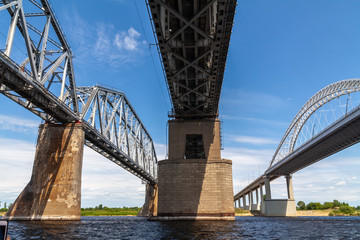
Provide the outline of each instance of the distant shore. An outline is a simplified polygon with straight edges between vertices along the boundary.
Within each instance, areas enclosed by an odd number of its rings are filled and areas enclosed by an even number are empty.
[[[324,216],[329,216],[329,213],[334,210],[332,209],[328,209],[324,210],[303,210],[297,211],[297,216],[319,216],[317,217]],[[84,214],[83,210],[81,216],[120,216],[133,217],[137,216],[137,213],[128,214],[122,213],[114,214],[114,212],[110,213],[102,212],[103,213],[96,212],[98,213],[93,213],[85,212]],[[244,211],[240,213],[236,213],[235,216],[263,216],[258,212],[252,212],[245,210]],[[4,216],[6,212],[0,212],[0,216]]]
[[[328,209],[324,210],[303,210],[297,211],[297,216],[329,216],[329,213],[334,210],[332,209]],[[240,213],[236,213],[235,216],[263,216],[257,211],[253,211],[251,212],[247,210],[244,210]]]

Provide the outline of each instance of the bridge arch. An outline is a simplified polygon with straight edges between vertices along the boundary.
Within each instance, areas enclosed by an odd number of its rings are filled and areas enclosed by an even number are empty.
[[[350,98],[350,94],[360,92],[360,79],[350,79],[346,80],[343,80],[329,85],[318,92],[306,102],[300,110],[296,115],[290,124],[280,142],[271,161],[269,168],[275,164],[279,162],[286,156],[290,154],[298,147],[297,142],[300,134],[310,118],[321,108],[335,100],[341,98],[342,96],[349,95],[349,97],[346,101],[346,105],[342,105],[339,99],[340,107],[346,107],[346,111],[341,113],[332,123],[336,121],[340,118],[345,116],[349,113],[348,110],[348,101]],[[312,125],[312,138],[314,135],[314,130],[316,126],[316,122],[315,125]],[[330,125],[331,123],[322,128],[324,129]]]

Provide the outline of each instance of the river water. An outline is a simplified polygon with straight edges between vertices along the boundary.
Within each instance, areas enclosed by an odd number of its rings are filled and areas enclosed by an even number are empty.
[[[12,240],[17,239],[130,239],[138,240],[145,239],[165,239],[163,240],[188,239],[198,240],[207,239],[287,239],[312,239],[316,240],[321,239],[360,239],[360,217],[296,217],[292,218],[278,217],[236,217],[236,221],[180,221],[168,222],[148,221],[144,218],[132,217],[82,217],[82,221],[69,221],[62,222],[58,221],[38,222],[10,222],[9,231]]]

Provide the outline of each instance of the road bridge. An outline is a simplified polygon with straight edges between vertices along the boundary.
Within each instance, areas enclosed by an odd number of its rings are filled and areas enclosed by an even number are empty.
[[[234,199],[240,207],[240,199],[243,199],[243,207],[247,209],[260,210],[260,205],[264,214],[270,216],[278,215],[281,216],[290,216],[296,214],[296,209],[292,186],[291,178],[292,174],[325,158],[335,153],[354,145],[360,141],[360,102],[356,102],[352,103],[353,95],[359,94],[360,88],[360,79],[352,79],[342,81],[329,85],[314,95],[300,110],[291,123],[281,141],[268,168],[264,173],[235,195]],[[287,180],[287,186],[288,198],[284,200],[274,199],[271,198],[270,182],[281,176],[285,176]],[[266,197],[265,201],[263,201],[263,186],[265,186]],[[256,202],[254,201],[253,192],[256,194]],[[245,201],[246,195],[249,202],[248,205]]]
[[[81,189],[81,175],[83,148],[84,144],[96,151],[149,184],[154,186],[157,182],[157,160],[154,145],[149,134],[126,97],[122,92],[100,86],[86,87],[76,87],[72,60],[73,56],[69,45],[57,19],[48,1],[44,0],[38,1],[34,0],[22,1],[0,0],[0,21],[9,23],[8,33],[6,41],[0,48],[0,92],[23,107],[45,120],[45,124],[40,125],[34,165],[31,180],[7,213],[5,218],[23,220],[66,219],[80,219]],[[27,54],[24,59],[19,51]]]

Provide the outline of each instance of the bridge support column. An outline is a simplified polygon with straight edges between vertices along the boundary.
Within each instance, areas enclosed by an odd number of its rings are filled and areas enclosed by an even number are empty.
[[[204,120],[169,120],[169,160],[159,161],[158,188],[159,188],[158,215],[156,219],[163,220],[235,220],[232,175],[232,161],[221,159],[220,148],[220,124],[219,120],[209,119]]]
[[[81,123],[71,123],[67,124],[40,124],[35,157],[32,174],[30,181],[11,207],[4,217],[4,219],[15,220],[80,220],[81,211],[81,179],[82,163],[84,143],[84,132]]]
[[[265,202],[263,195],[263,185],[260,185],[260,210],[261,214],[265,215],[265,204],[264,200]]]
[[[242,198],[243,204],[243,208],[244,210],[248,210],[247,206],[246,205],[246,196],[245,194]]]
[[[157,185],[153,186],[153,185],[148,184],[146,185],[145,198],[145,202],[143,206],[138,214],[138,216],[151,218],[155,216],[157,216],[158,198],[158,189]]]
[[[294,200],[293,188],[292,183],[292,175],[287,175],[286,178],[287,187],[288,199],[290,200]]]
[[[255,190],[256,197],[256,201],[255,204],[253,200],[252,203],[252,205],[251,210],[255,210],[256,211],[260,210],[260,205],[259,200],[258,189]]]
[[[286,178],[287,185],[288,199],[271,199],[271,194],[269,198],[268,197],[268,189],[270,193],[270,182],[268,177],[265,178],[265,186],[268,185],[268,188],[266,188],[265,212],[265,216],[296,216],[296,208],[295,201],[293,196],[292,183],[291,175],[287,175]]]

